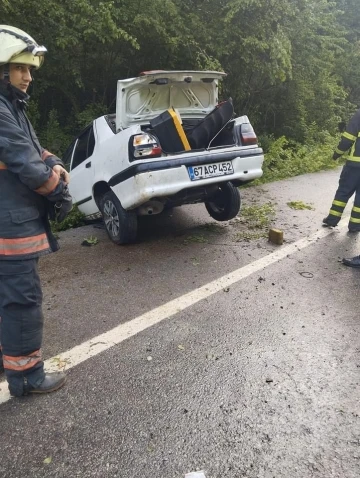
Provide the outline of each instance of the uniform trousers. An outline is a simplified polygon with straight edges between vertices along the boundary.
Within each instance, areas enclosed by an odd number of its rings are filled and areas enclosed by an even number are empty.
[[[2,359],[6,377],[9,384],[10,393],[16,396],[20,396],[26,393],[27,388],[37,388],[45,378],[44,366],[41,356],[41,349],[43,330],[42,293],[38,269],[38,258],[22,260],[0,260],[0,338]]]
[[[360,166],[352,166],[347,163],[343,168],[339,180],[339,185],[334,198],[328,217],[332,225],[336,225],[340,220],[343,212],[348,201],[355,192],[354,204],[351,211],[351,215],[349,219],[349,229],[360,229]]]

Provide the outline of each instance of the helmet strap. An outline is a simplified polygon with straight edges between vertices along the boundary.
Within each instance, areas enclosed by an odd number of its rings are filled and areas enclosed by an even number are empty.
[[[10,68],[9,64],[5,64],[4,66],[3,64],[3,77],[5,81],[10,82]]]

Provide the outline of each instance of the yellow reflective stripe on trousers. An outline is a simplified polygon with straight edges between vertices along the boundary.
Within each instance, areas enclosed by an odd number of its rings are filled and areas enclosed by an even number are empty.
[[[359,213],[360,213],[360,207],[358,207],[354,206],[352,209],[352,211]]]
[[[349,222],[358,223],[360,223],[360,219],[355,218],[351,217],[350,216]]]
[[[342,213],[331,209],[329,212],[329,214],[334,216],[341,217],[342,215]]]
[[[333,201],[333,205],[341,207],[345,207],[346,205],[346,203],[341,201],[335,200]]]
[[[354,141],[358,138],[356,136],[349,134],[351,133],[344,132],[342,135],[343,137],[352,141]]]

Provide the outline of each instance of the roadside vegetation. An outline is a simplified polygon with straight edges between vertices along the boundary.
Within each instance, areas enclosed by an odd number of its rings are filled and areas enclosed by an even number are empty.
[[[34,85],[29,92],[32,98],[30,113],[43,145],[60,156],[73,137],[96,116],[115,111],[116,81],[138,75],[141,71],[155,69],[213,69],[226,71],[228,75],[221,87],[220,100],[232,96],[236,114],[249,116],[268,156],[264,177],[279,178],[288,175],[330,166],[327,161],[334,137],[338,136],[338,123],[347,121],[360,103],[360,12],[357,0],[212,0],[92,0],[26,0],[0,0],[2,23],[18,26],[28,32],[48,48],[45,64],[35,75]]]
[[[260,144],[263,148],[265,153],[265,160],[263,166],[264,173],[262,177],[250,184],[250,186],[288,178],[302,174],[335,168],[339,166],[339,161],[333,161],[332,156],[333,152],[339,140],[338,135],[331,136],[327,133],[317,141],[311,140],[304,144],[289,140],[283,136],[277,139],[271,138],[264,141],[260,137]]]
[[[81,212],[79,210],[75,204],[72,210],[67,216],[63,222],[57,223],[51,220],[51,227],[52,231],[56,233],[62,231],[73,228],[79,227],[85,225],[85,215]]]

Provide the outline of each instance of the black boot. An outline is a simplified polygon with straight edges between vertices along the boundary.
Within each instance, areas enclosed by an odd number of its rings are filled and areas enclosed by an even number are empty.
[[[336,219],[329,215],[330,216],[325,217],[322,222],[323,222],[323,226],[328,227],[336,227],[339,222],[340,218],[338,219]]]
[[[49,393],[57,390],[62,387],[65,383],[66,377],[65,373],[61,372],[54,372],[52,373],[45,373],[45,377],[39,386],[35,387],[29,387],[26,393],[36,393],[40,394],[45,393]]]
[[[347,259],[345,258],[342,260],[343,264],[347,265],[347,266],[356,268],[360,268],[360,256],[355,256],[355,257]]]
[[[354,233],[360,232],[360,225],[355,225],[351,224],[351,225],[349,224],[348,228],[349,232]]]
[[[9,391],[12,396],[19,397],[33,393],[43,394],[44,393],[49,393],[55,391],[63,386],[66,380],[66,375],[62,372],[55,372],[53,373],[45,373],[44,378],[39,385],[33,386],[31,385],[26,377],[13,377],[9,380]]]

